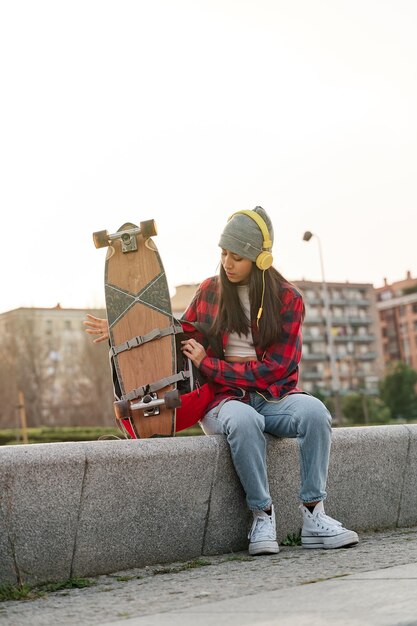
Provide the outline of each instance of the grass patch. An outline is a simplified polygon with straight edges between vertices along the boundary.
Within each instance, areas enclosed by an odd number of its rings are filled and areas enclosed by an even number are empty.
[[[185,563],[183,569],[191,569],[208,566],[211,565],[211,561],[209,561],[205,559],[195,559],[195,560],[188,562]]]
[[[292,547],[297,546],[301,546],[301,530],[297,533],[292,533],[288,534],[282,542],[282,545]]]
[[[164,574],[177,573],[188,570],[207,566],[212,565],[211,561],[203,559],[194,559],[196,560],[186,562],[178,566],[160,568],[153,571],[153,575],[160,575]]]
[[[192,426],[176,434],[176,437],[189,436],[197,436],[204,435],[204,433],[200,426],[198,424],[193,426]]]
[[[85,426],[75,427],[51,427],[44,426],[28,429],[28,437],[29,443],[53,443],[68,442],[95,441],[101,439],[111,439],[115,438],[124,439],[122,432],[116,427],[89,427]],[[14,445],[22,443],[21,430],[16,428],[14,429],[0,429],[0,445]],[[204,434],[200,427],[196,425],[178,433],[176,436],[195,436]]]
[[[241,562],[250,561],[254,562],[253,557],[240,555],[230,555],[232,556],[228,556],[223,562]]]
[[[31,586],[25,583],[15,585],[9,584],[0,585],[0,602],[35,599],[43,596],[48,593],[71,589],[80,589],[92,586],[96,584],[94,580],[86,578],[73,577],[65,581],[53,582],[35,586]]]
[[[7,583],[0,585],[0,602],[9,601],[14,601],[18,600],[27,599],[31,591],[30,587],[26,584],[18,585],[13,585]]]
[[[38,587],[39,590],[45,592],[53,592],[70,589],[81,589],[93,586],[97,583],[93,580],[88,578],[74,577],[64,581],[53,583],[47,583]]]
[[[97,440],[101,437],[112,437],[116,436],[123,439],[123,434],[115,427],[38,427],[38,428],[28,428],[28,437],[29,443],[49,443],[68,442],[91,441]],[[14,445],[22,443],[20,429],[2,429],[0,432],[0,445]]]

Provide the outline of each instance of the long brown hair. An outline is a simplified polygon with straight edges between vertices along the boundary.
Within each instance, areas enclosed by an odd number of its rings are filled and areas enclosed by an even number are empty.
[[[264,289],[263,310],[258,326],[258,332],[253,337],[255,345],[259,346],[263,350],[273,343],[279,341],[282,331],[282,323],[279,312],[282,306],[282,294],[283,284],[288,282],[273,266],[264,272],[253,263],[252,269],[249,280],[249,296],[251,320],[247,319],[240,301],[236,284],[229,282],[222,265],[220,269],[219,290],[219,307],[217,315],[210,330],[214,334],[222,332],[234,332],[247,336],[252,326],[251,321],[256,320],[262,299],[262,293]]]

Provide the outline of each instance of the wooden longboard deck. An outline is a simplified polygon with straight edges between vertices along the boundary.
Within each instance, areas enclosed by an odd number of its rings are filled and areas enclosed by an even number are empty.
[[[111,346],[119,346],[137,336],[143,336],[156,329],[164,329],[173,324],[173,319],[168,286],[164,269],[157,247],[151,238],[145,239],[141,234],[136,235],[137,251],[122,252],[122,239],[112,239],[106,258],[105,271],[105,294]],[[170,376],[176,373],[176,361],[175,338],[172,334],[142,344],[113,357],[113,363],[121,392],[121,398],[132,391]],[[169,409],[162,405],[158,408],[159,414],[145,417],[143,410],[132,411],[132,421],[136,435],[140,438],[156,436],[173,436],[175,432],[175,409]],[[159,398],[163,398],[165,393],[173,389],[174,385],[169,385],[156,392]],[[120,227],[117,233],[138,227],[128,222]]]

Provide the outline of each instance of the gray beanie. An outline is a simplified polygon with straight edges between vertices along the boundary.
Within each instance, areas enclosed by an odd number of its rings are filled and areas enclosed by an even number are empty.
[[[254,262],[262,251],[263,247],[263,235],[257,223],[250,217],[243,213],[238,213],[233,215],[226,225],[220,237],[219,246]],[[268,215],[262,207],[258,206],[253,210],[265,221],[271,242],[273,243],[274,235],[272,224]]]

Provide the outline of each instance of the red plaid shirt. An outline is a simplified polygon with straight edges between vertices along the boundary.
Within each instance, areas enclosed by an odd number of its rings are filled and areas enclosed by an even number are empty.
[[[303,300],[299,292],[291,284],[283,283],[281,295],[282,306],[279,312],[282,324],[281,341],[271,344],[265,351],[256,346],[257,360],[240,363],[231,363],[213,356],[213,352],[210,347],[206,348],[206,355],[198,368],[216,387],[216,397],[212,407],[224,398],[235,394],[237,389],[248,391],[259,391],[267,398],[280,398],[289,393],[301,392],[297,385],[302,346],[302,337],[301,330],[303,315]],[[204,338],[191,327],[187,325],[187,321],[211,325],[218,311],[219,289],[219,280],[217,276],[205,280],[200,286],[181,320],[184,331],[192,334],[201,343]],[[224,332],[222,336],[223,348],[227,345],[228,333]],[[252,323],[252,331],[255,341],[257,333],[256,323]]]

